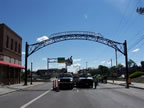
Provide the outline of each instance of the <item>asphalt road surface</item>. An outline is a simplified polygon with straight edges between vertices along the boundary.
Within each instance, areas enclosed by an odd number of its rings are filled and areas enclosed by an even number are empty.
[[[89,89],[85,88],[81,89],[75,88],[72,90],[60,90],[59,92],[51,91],[52,83],[44,83],[46,84],[36,86],[31,88],[29,88],[12,93],[6,95],[0,96],[0,108],[144,108],[144,90],[136,89],[133,88],[127,89],[125,87],[116,85],[106,84],[98,84],[100,85],[96,88],[98,89]]]

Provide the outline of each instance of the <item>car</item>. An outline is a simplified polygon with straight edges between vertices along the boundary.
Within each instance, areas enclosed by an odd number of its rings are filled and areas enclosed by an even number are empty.
[[[79,79],[77,85],[77,87],[84,87],[93,88],[93,77],[88,73],[84,74],[80,74],[79,76]]]
[[[59,75],[58,78],[58,85],[60,89],[63,88],[68,88],[73,89],[73,78],[72,74],[68,73],[63,73]]]

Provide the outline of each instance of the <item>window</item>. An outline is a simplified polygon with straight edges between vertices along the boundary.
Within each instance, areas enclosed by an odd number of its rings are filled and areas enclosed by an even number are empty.
[[[13,50],[13,39],[11,39],[11,50]]]
[[[6,42],[6,48],[10,47],[9,46],[9,37],[7,35]]]
[[[15,52],[17,52],[17,41],[15,41]]]
[[[21,45],[19,43],[18,48],[18,53],[21,53]]]

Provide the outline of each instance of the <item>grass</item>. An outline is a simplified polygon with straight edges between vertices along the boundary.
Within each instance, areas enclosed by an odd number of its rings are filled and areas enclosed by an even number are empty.
[[[142,83],[144,83],[144,78],[140,77],[135,78],[131,79],[131,82]],[[126,81],[126,79],[121,79],[123,78],[119,79],[115,79],[115,80],[120,81]]]

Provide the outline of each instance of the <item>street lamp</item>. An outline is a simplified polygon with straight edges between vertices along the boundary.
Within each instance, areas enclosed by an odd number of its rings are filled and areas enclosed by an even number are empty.
[[[33,63],[31,61],[31,83],[30,83],[32,86],[32,73]]]

